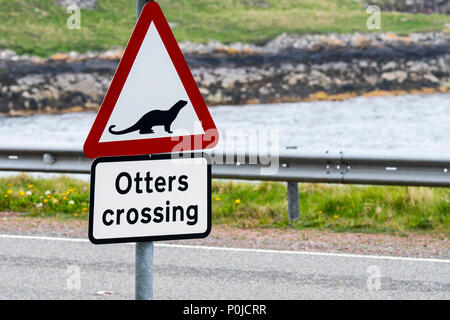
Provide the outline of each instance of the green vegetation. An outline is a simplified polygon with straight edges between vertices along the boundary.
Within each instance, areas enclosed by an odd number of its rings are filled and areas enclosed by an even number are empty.
[[[89,184],[76,179],[72,179],[62,176],[55,179],[44,179],[32,178],[26,174],[22,174],[11,178],[0,178],[0,211],[5,211],[29,213],[32,216],[55,216],[59,218],[87,218],[89,205]]]
[[[269,228],[292,228],[299,229],[312,228],[341,232],[394,233],[403,233],[415,231],[450,234],[450,188],[444,188],[361,186],[306,184],[300,184],[300,222],[289,222],[287,216],[286,184],[278,183],[245,183],[214,181],[212,189],[213,223],[248,228],[258,227]],[[82,219],[88,219],[89,188],[87,183],[65,177],[48,180],[33,178],[26,175],[21,175],[14,177],[0,178],[0,211],[26,212],[31,216]]]
[[[368,17],[364,7],[357,2],[348,0],[221,0],[158,0],[168,20],[177,24],[173,31],[178,41],[187,40],[201,42],[216,40],[227,43],[240,41],[259,43],[267,41],[283,33],[320,33],[335,32],[340,33],[367,32],[366,21]],[[58,6],[54,0],[0,0],[0,47],[13,49],[22,54],[48,56],[56,52],[103,50],[116,46],[125,47],[135,22],[135,0],[101,0],[96,10],[81,10],[81,30],[69,30],[66,26],[66,20],[70,15],[65,9]],[[432,15],[382,12],[382,32],[391,31],[403,34],[413,32],[443,30],[445,23],[450,23],[450,18],[445,15]]]

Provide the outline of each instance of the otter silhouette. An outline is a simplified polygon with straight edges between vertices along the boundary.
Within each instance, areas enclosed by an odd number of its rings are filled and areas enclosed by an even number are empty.
[[[108,130],[111,134],[118,135],[126,134],[132,132],[139,130],[139,134],[145,134],[154,133],[152,128],[155,126],[164,126],[165,132],[172,133],[170,127],[176,118],[179,112],[187,103],[187,101],[180,100],[172,106],[169,110],[153,110],[147,113],[143,116],[132,126],[128,128],[121,131],[113,131],[112,129],[116,127],[115,125],[111,125]]]

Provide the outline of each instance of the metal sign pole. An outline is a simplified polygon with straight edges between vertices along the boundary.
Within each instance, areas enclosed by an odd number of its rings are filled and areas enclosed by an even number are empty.
[[[141,13],[144,6],[147,2],[151,2],[154,0],[136,0],[136,19],[138,19],[140,15],[140,13]]]
[[[135,275],[135,300],[153,300],[153,269],[154,247],[153,242],[136,242]]]
[[[154,247],[153,242],[136,242],[135,261],[135,300],[153,300],[153,273]],[[136,0],[136,7],[137,8],[136,15],[136,19],[138,19],[143,8],[146,2],[151,2],[147,0]]]

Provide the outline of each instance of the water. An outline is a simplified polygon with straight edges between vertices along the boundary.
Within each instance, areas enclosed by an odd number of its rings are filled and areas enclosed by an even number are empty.
[[[279,129],[280,147],[295,146],[303,152],[333,150],[355,151],[367,153],[414,154],[450,156],[450,94],[434,94],[432,95],[408,95],[393,97],[356,98],[340,102],[306,102],[241,106],[222,106],[209,108],[220,131],[226,135],[227,130],[238,129]],[[0,145],[43,145],[62,144],[81,147],[95,118],[95,113],[71,113],[59,115],[37,115],[22,117],[0,117]]]

